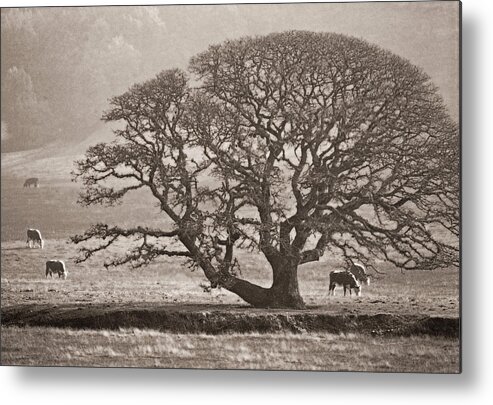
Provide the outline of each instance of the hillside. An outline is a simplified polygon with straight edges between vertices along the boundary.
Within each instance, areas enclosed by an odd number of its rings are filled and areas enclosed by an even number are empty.
[[[81,142],[74,142],[65,144],[55,143],[34,150],[5,153],[1,155],[1,240],[24,240],[27,227],[41,229],[45,238],[67,238],[86,229],[89,224],[104,222],[129,226],[140,224],[167,225],[166,221],[159,212],[151,195],[144,190],[135,191],[127,196],[122,204],[110,208],[102,206],[83,207],[77,203],[81,186],[80,182],[71,182],[71,173],[74,161],[81,158],[89,146],[102,142],[108,142],[112,140],[111,130],[108,126],[94,132]],[[24,188],[23,183],[27,177],[37,177],[41,180],[39,188]]]
[[[73,162],[82,157],[89,146],[94,145],[100,142],[106,142],[111,141],[113,135],[110,127],[106,126],[95,131],[81,141],[65,142],[53,142],[43,147],[35,149],[22,151],[1,153],[1,165],[2,181],[8,179],[18,179],[21,183],[25,178],[32,177],[38,177],[42,183],[61,183],[70,184],[71,180],[70,172],[73,170]]]

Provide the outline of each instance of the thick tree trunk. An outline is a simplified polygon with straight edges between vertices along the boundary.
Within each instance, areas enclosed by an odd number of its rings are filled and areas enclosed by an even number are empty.
[[[268,308],[282,308],[303,309],[305,305],[299,293],[297,273],[297,264],[281,260],[273,269],[273,285],[269,288],[264,288],[243,280],[231,276],[227,276],[220,280],[219,284],[228,290],[236,294],[248,303],[255,307]]]
[[[271,297],[271,307],[284,308],[292,308],[301,309],[305,307],[303,300],[299,292],[298,281],[298,264],[292,260],[287,260],[285,259],[280,261],[279,265],[273,268],[273,283],[271,288],[269,289]]]
[[[303,309],[305,305],[299,293],[297,273],[298,261],[282,256],[272,257],[271,265],[273,272],[273,282],[271,288],[264,288],[233,276],[228,273],[219,273],[210,262],[204,259],[198,262],[205,275],[214,287],[218,285],[236,294],[245,301],[255,307],[266,308],[284,308]],[[181,241],[189,250],[192,254],[201,255],[191,239],[182,236]]]

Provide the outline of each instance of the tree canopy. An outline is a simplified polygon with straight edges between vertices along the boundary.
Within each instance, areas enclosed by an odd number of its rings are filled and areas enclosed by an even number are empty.
[[[77,162],[75,178],[81,178],[86,188],[81,197],[82,204],[116,204],[131,190],[149,189],[163,212],[174,224],[171,229],[123,228],[98,224],[72,239],[76,243],[100,240],[98,245],[87,244],[81,248],[83,261],[122,238],[136,238],[141,242],[123,257],[113,258],[106,265],[129,263],[142,266],[162,255],[186,257],[204,272],[212,287],[221,286],[235,293],[254,306],[302,308],[303,301],[298,292],[298,266],[318,259],[326,252],[343,256],[348,263],[358,261],[373,267],[382,260],[402,269],[434,269],[458,264],[459,202],[459,141],[457,124],[451,120],[436,89],[426,74],[406,60],[362,40],[341,35],[295,31],[230,41],[212,47],[190,60],[191,79],[184,71],[168,70],[112,99],[104,120],[124,123],[114,142],[90,147],[85,158]],[[260,251],[272,267],[272,286],[266,289],[239,278],[236,250],[243,247]]]

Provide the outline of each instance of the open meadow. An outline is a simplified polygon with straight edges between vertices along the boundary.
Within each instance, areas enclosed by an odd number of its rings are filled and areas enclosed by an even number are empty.
[[[391,372],[427,372],[444,373],[457,372],[459,365],[459,345],[456,339],[422,336],[400,337],[370,337],[360,334],[348,334],[308,333],[245,334],[235,333],[215,335],[203,334],[183,334],[165,333],[153,330],[125,329],[105,331],[28,327],[22,328],[11,327],[2,329],[2,340],[6,347],[2,354],[2,364],[61,366],[115,367],[243,369]],[[44,346],[39,342],[50,342]]]
[[[39,156],[33,157],[35,164],[45,168],[40,188],[23,188],[21,173],[28,175],[28,155],[2,155],[1,210],[1,294],[2,324],[1,363],[13,365],[43,365],[280,369],[429,372],[459,372],[459,272],[452,268],[428,272],[404,272],[382,265],[369,286],[364,286],[360,297],[344,297],[339,287],[335,296],[328,297],[329,271],[341,269],[342,263],[338,257],[324,257],[321,261],[303,265],[299,271],[300,291],[308,307],[302,311],[262,310],[250,308],[235,295],[225,290],[204,291],[201,285],[205,280],[200,271],[191,272],[182,259],[163,258],[142,269],[103,267],[104,255],[97,255],[86,262],[76,265],[77,247],[68,241],[70,236],[83,231],[91,224],[100,221],[126,226],[146,224],[158,227],[168,224],[148,196],[138,193],[131,194],[127,202],[113,208],[82,208],[77,203],[78,185],[70,182],[69,173],[73,155],[43,163]],[[267,288],[271,282],[268,263],[257,253],[240,252],[242,277]],[[68,279],[45,278],[45,262],[50,259],[65,260],[68,272]],[[26,245],[26,228],[39,228],[45,239],[45,249],[29,249]],[[437,328],[413,329],[415,324],[423,325],[431,319],[454,323],[450,329],[436,335]],[[242,317],[264,325],[248,332],[239,326]],[[181,315],[176,320],[193,319],[180,329],[170,321],[170,313]],[[264,327],[270,316],[277,322],[276,327]],[[115,253],[127,250],[128,245],[120,244],[114,248]],[[207,324],[211,313],[222,320]]]

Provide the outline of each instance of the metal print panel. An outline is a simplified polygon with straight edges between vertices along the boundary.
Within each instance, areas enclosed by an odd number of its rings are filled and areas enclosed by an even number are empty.
[[[1,10],[1,365],[456,373],[460,372],[460,151],[459,73],[460,2],[349,3],[98,7],[12,8]]]

